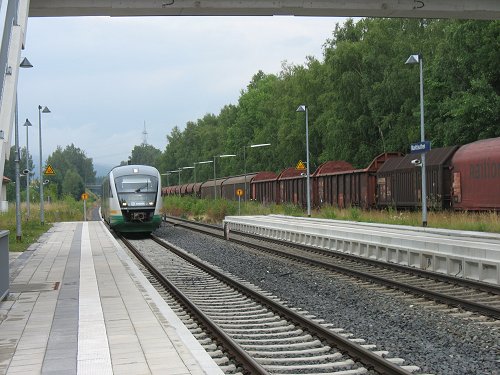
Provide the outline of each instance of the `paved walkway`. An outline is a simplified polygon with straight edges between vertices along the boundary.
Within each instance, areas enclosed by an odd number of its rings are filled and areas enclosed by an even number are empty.
[[[145,278],[101,222],[58,223],[41,238],[39,243],[15,259],[11,259],[11,281],[9,297],[0,303],[0,374],[170,374],[174,375],[195,374],[223,374],[218,367]]]

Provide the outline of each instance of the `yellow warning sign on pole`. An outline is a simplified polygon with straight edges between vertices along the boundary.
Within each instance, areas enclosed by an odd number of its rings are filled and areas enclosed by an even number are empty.
[[[295,166],[296,170],[302,171],[306,169],[305,165],[300,159],[296,166],[296,168]]]
[[[54,175],[56,174],[54,170],[51,165],[47,165],[46,169],[44,171],[44,175]]]
[[[89,196],[88,193],[82,193],[81,195],[81,199],[85,201],[86,200],[87,200]]]

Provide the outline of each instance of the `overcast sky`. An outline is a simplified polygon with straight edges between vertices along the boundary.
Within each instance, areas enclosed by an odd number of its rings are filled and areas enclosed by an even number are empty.
[[[112,166],[128,158],[134,146],[142,143],[144,122],[146,126],[148,143],[163,151],[167,142],[166,137],[175,125],[183,129],[187,121],[195,121],[207,113],[218,114],[224,105],[237,102],[240,93],[259,69],[267,73],[279,73],[283,61],[302,65],[310,54],[321,60],[323,44],[331,36],[336,24],[345,22],[340,18],[257,17],[147,17],[133,18],[84,17],[78,18],[29,18],[26,45],[22,55],[28,58],[35,68],[20,70],[19,89],[20,144],[24,147],[26,142],[25,117],[34,125],[29,134],[30,153],[38,160],[38,105],[47,106],[53,113],[42,115],[43,160],[58,147],[73,143],[93,159],[94,165]]]

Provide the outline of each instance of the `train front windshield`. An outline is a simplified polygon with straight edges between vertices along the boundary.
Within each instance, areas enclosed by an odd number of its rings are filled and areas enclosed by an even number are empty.
[[[154,207],[156,203],[158,187],[158,180],[156,177],[147,175],[128,175],[115,178],[115,184],[119,202],[121,207],[124,208]]]

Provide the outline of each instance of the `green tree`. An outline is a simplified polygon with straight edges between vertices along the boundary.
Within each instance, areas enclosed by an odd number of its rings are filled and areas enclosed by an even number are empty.
[[[168,143],[159,160],[162,172],[188,166],[197,161],[208,160],[222,153],[231,153],[239,155],[218,164],[218,175],[234,175],[243,173],[243,147],[255,143],[271,143],[272,147],[246,154],[248,171],[269,170],[277,172],[306,158],[304,114],[294,112],[298,106],[304,104],[309,107],[309,135],[311,170],[324,161],[333,160],[345,160],[360,168],[365,167],[379,153],[396,151],[407,153],[410,144],[420,139],[420,114],[419,69],[404,63],[410,54],[421,53],[424,59],[425,121],[426,138],[432,141],[433,147],[461,144],[484,138],[500,136],[500,71],[497,66],[500,59],[500,21],[425,20],[409,19],[363,19],[356,22],[349,20],[343,25],[336,25],[331,38],[324,43],[323,61],[308,56],[304,65],[295,65],[284,62],[279,74],[269,74],[259,70],[241,92],[237,104],[224,106],[218,114],[207,114],[200,119],[188,122],[183,130],[177,125],[167,137]],[[211,168],[204,167],[197,169],[197,181],[204,181],[211,178]],[[182,171],[182,183],[192,179],[191,171]]]
[[[146,165],[153,166],[158,168],[159,164],[159,159],[161,155],[161,151],[153,146],[152,145],[142,144],[144,145],[135,146],[131,153],[131,157],[129,158],[130,164]]]
[[[90,183],[94,183],[96,173],[93,167],[92,158],[87,157],[84,151],[72,144],[64,148],[64,151],[60,145],[48,158],[47,161],[47,165],[51,165],[55,172],[55,175],[47,177],[51,183],[56,185],[58,197],[60,197],[64,194],[63,190],[63,186],[67,173],[71,170],[79,175],[84,185]]]
[[[84,182],[82,178],[75,168],[71,168],[65,173],[62,185],[62,196],[68,195],[72,197],[76,200],[80,199],[81,195],[85,190]]]

